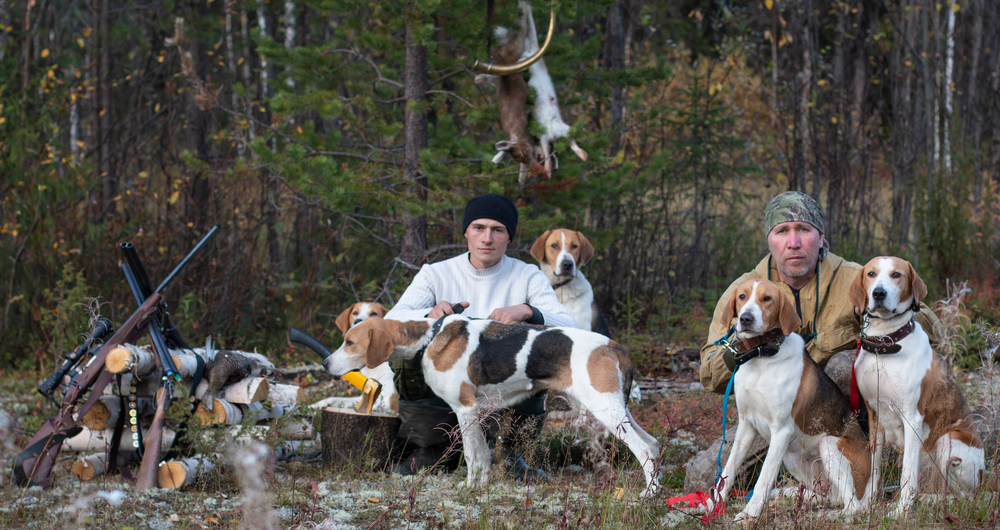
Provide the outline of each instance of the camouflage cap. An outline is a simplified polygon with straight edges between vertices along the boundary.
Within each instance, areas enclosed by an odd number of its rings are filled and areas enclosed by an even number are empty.
[[[822,233],[824,232],[824,214],[818,203],[809,195],[796,191],[789,191],[778,195],[771,200],[766,207],[764,219],[765,236],[769,235],[773,228],[779,224],[787,222],[804,222],[813,226]]]

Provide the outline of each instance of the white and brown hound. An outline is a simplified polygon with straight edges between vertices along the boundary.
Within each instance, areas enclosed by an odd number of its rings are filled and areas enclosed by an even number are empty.
[[[529,253],[540,263],[540,267],[550,281],[560,302],[573,314],[579,328],[609,336],[610,332],[602,312],[595,302],[592,286],[579,269],[588,263],[594,257],[594,247],[581,232],[565,229],[555,229],[544,232],[533,244]]]
[[[364,376],[374,379],[382,385],[382,389],[374,403],[373,410],[381,412],[394,414],[398,413],[398,394],[394,385],[394,374],[387,362],[374,367],[364,367],[359,370]],[[342,333],[346,333],[350,328],[372,317],[384,317],[388,311],[382,304],[375,302],[356,302],[347,308],[336,318],[335,323]],[[347,408],[356,406],[361,397],[357,396],[354,397],[333,397],[322,400],[314,404],[314,408],[328,407],[330,406]]]
[[[573,328],[535,326],[518,323],[505,325],[488,319],[472,319],[459,315],[449,315],[437,320],[425,319],[403,322],[372,317],[347,331],[343,345],[324,361],[324,367],[335,376],[365,366],[376,366],[388,360],[409,359],[422,354],[421,364],[428,386],[451,407],[459,420],[468,470],[467,486],[483,485],[489,480],[491,459],[481,423],[480,412],[488,412],[497,407],[510,407],[542,389],[561,390],[581,403],[628,446],[642,467],[647,483],[642,495],[654,495],[659,487],[659,443],[636,423],[627,407],[626,395],[632,381],[632,365],[626,350],[618,343],[598,334]]]
[[[794,305],[773,282],[765,280],[750,280],[737,287],[720,320],[728,326],[736,316],[734,351],[735,371],[733,385],[739,416],[737,430],[731,453],[721,477],[720,499],[726,498],[737,472],[756,436],[760,435],[769,441],[767,453],[751,498],[736,520],[758,517],[773,487],[781,464],[817,496],[833,504],[841,504],[846,515],[868,507],[876,490],[877,480],[871,480],[872,468],[868,443],[846,399],[832,380],[806,353],[803,339],[793,331],[801,324]]]
[[[968,491],[978,486],[983,472],[985,456],[982,440],[974,424],[967,404],[947,364],[933,351],[927,334],[912,317],[927,292],[926,285],[907,261],[898,257],[875,257],[864,266],[849,290],[850,301],[862,312],[862,333],[860,347],[854,366],[857,387],[867,407],[876,457],[881,454],[880,445],[886,441],[903,449],[900,495],[894,506],[893,515],[899,517],[910,508],[918,492],[919,470],[922,450],[929,455],[951,490]]]

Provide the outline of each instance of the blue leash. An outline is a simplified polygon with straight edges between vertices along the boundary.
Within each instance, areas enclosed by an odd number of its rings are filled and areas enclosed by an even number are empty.
[[[733,383],[735,379],[735,374],[739,367],[737,364],[729,380],[725,391],[722,412],[722,442],[719,449],[717,457],[717,480],[721,477],[722,467],[721,458],[723,449],[726,442],[726,424],[729,398],[733,387]],[[728,339],[735,331],[735,327],[732,327],[726,335],[713,343],[717,346],[725,342],[728,347]],[[753,488],[743,497],[748,500],[753,496]]]

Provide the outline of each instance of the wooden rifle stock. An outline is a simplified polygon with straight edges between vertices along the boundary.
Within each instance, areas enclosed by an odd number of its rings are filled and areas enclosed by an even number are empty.
[[[158,485],[158,470],[160,461],[162,457],[162,445],[163,431],[166,414],[166,409],[171,399],[170,382],[165,382],[156,392],[156,410],[151,424],[143,440],[144,451],[139,470],[136,477],[135,491],[140,492]]]
[[[82,418],[99,399],[103,389],[113,380],[113,375],[105,369],[105,361],[108,353],[120,344],[133,343],[138,339],[157,310],[161,297],[157,292],[145,301],[98,351],[68,386],[57,416],[46,422],[32,438],[25,449],[14,460],[14,476],[19,485],[38,485],[44,487],[51,485],[50,473],[60,450],[62,441],[77,427],[77,418]],[[82,406],[78,403],[88,391],[89,396]]]

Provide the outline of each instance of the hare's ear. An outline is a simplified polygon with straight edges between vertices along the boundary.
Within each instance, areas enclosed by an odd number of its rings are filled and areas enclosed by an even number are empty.
[[[787,336],[799,328],[801,324],[801,319],[797,313],[794,305],[790,299],[783,293],[778,293],[781,298],[779,309],[779,321],[783,335]]]
[[[854,280],[851,284],[848,291],[849,299],[853,306],[863,313],[867,308],[867,292],[865,279],[867,266],[859,272]]]
[[[595,251],[594,247],[582,233],[576,231],[576,233],[580,240],[581,248],[581,258],[578,267],[582,267],[589,262],[593,258]]]
[[[365,360],[367,368],[374,368],[387,361],[394,349],[394,345],[388,333],[378,329],[372,329],[369,334],[369,341],[365,356]]]
[[[353,304],[346,309],[336,318],[335,323],[342,333],[346,333],[350,326],[350,314],[352,310],[356,304]]]
[[[545,245],[549,235],[553,230],[548,230],[538,237],[530,249],[530,253],[537,261],[542,262],[544,258],[545,250]]]
[[[914,298],[913,303],[917,304],[927,296],[927,287],[925,283],[909,262],[907,262],[910,278],[910,287]]]

